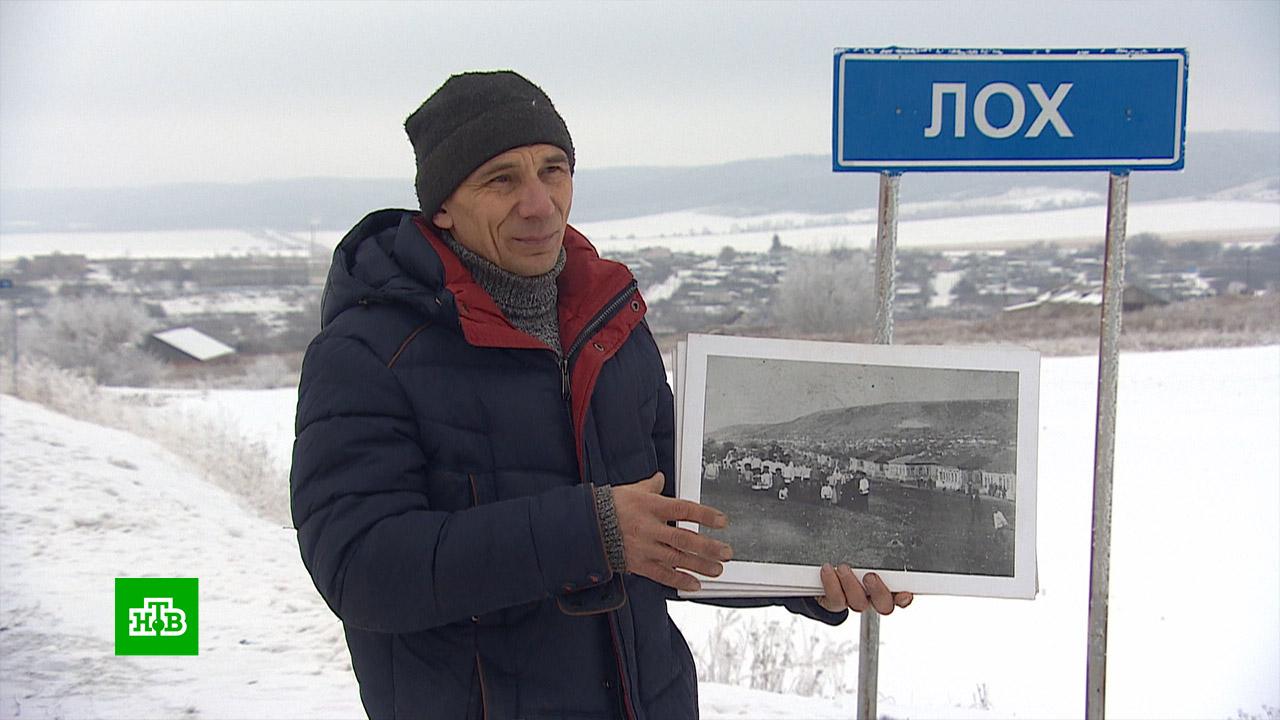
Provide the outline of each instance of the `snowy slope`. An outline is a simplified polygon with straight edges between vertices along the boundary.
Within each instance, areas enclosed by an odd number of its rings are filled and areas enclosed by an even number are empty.
[[[296,388],[264,390],[154,389],[122,388],[104,388],[104,392],[120,397],[122,402],[142,402],[159,420],[190,417],[232,428],[242,437],[265,440],[281,476],[286,478],[290,467],[294,432],[294,417],[297,400]]]
[[[3,455],[0,508],[0,717],[131,718],[169,717],[240,718],[359,717],[362,713],[338,623],[313,588],[300,560],[293,532],[248,514],[236,499],[198,478],[184,462],[154,444],[128,434],[73,420],[5,395],[0,400],[0,445]],[[199,577],[200,653],[197,657],[115,657],[112,619],[115,576]]]
[[[5,396],[0,413],[1,624],[0,716],[13,715],[19,701],[25,716],[88,716],[174,715],[173,708],[195,707],[201,717],[352,717],[360,714],[337,626],[300,566],[292,534],[246,515],[232,499],[192,477],[181,461],[136,438],[63,418]],[[1272,347],[1127,355],[1122,356],[1113,538],[1108,694],[1109,716],[1120,718],[1225,718],[1280,702],[1280,349]],[[925,597],[883,621],[879,712],[894,717],[1080,717],[1083,710],[1096,359],[1050,357],[1042,364],[1039,543],[1041,595],[1034,601]],[[129,573],[195,575],[202,580],[202,654],[199,658],[131,659],[111,657],[110,612],[111,578]],[[280,463],[288,465],[294,391],[166,393],[156,398],[266,436]],[[799,698],[706,683],[700,689],[706,718],[852,718],[853,698]],[[715,610],[673,602],[672,613],[696,650],[705,646]],[[857,622],[833,630],[806,623],[805,630],[828,639],[857,640]],[[985,684],[991,712],[974,708],[975,690]],[[181,524],[152,510],[185,505]],[[783,610],[757,610],[750,617],[790,621]],[[856,658],[845,665],[851,683]]]
[[[0,396],[0,442],[4,459],[0,503],[0,718],[363,718],[339,623],[323,604],[302,567],[293,533],[249,514],[236,499],[196,477],[183,461],[156,445],[128,434],[75,420],[9,396]],[[196,657],[116,657],[113,653],[113,578],[134,576],[200,578],[200,654]],[[707,684],[702,689],[704,717],[802,719],[849,717],[853,700],[831,701]],[[972,717],[971,712],[940,708],[934,717]]]

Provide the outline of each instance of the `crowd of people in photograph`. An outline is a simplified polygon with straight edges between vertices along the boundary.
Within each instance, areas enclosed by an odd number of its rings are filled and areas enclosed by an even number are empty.
[[[957,468],[941,463],[921,462],[919,454],[909,457],[898,455],[887,461],[871,454],[862,457],[834,456],[805,447],[776,444],[735,445],[710,442],[703,446],[702,490],[756,495],[760,509],[774,507],[785,516],[804,511],[799,507],[786,507],[798,503],[852,512],[851,518],[863,513],[886,520],[922,507],[933,508],[933,530],[950,524],[966,542],[989,553],[993,547],[1007,553],[1013,546],[1016,527],[1013,502],[1015,475],[990,470]],[[904,540],[897,538],[888,541],[902,547]]]
[[[703,482],[731,482],[748,490],[772,494],[780,501],[807,501],[849,506],[854,509],[864,510],[868,508],[872,482],[866,472],[859,471],[851,472],[835,468],[812,468],[806,465],[765,459],[750,454],[739,458],[728,455],[721,458],[709,458],[704,462]]]
[[[757,449],[742,450],[732,448],[722,453],[704,452],[703,481],[714,483],[728,481],[753,491],[772,493],[781,501],[800,499],[864,509],[868,507],[874,481],[931,490],[961,493],[975,501],[982,496],[1005,499],[1013,499],[1014,474],[979,470],[966,470],[934,463],[879,462],[861,458],[836,458],[800,450],[801,455],[812,456],[797,463],[792,455],[762,452]]]

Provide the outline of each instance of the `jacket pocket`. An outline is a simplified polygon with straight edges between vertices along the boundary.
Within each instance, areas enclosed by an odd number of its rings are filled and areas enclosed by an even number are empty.
[[[467,477],[471,488],[473,507],[498,501],[497,487],[492,474],[486,473],[468,473]]]
[[[469,720],[493,720],[489,716],[485,691],[484,671],[481,662],[478,644],[475,653],[475,670],[472,678],[469,696],[467,718]]]
[[[496,492],[491,474],[446,470],[440,470],[429,473],[427,487],[428,499],[432,509],[447,512],[455,512],[496,501]]]

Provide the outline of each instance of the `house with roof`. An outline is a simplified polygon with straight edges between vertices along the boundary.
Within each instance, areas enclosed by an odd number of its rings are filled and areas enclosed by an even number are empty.
[[[1030,301],[1004,307],[1003,311],[1007,313],[1015,313],[1060,308],[1096,308],[1101,306],[1103,297],[1103,289],[1101,281],[1075,283],[1042,293]],[[1127,283],[1123,290],[1122,303],[1124,312],[1132,312],[1146,308],[1167,305],[1168,301],[1154,292],[1136,283]]]
[[[147,349],[168,362],[176,364],[204,363],[235,355],[235,349],[196,329],[188,326],[152,333],[148,338]]]

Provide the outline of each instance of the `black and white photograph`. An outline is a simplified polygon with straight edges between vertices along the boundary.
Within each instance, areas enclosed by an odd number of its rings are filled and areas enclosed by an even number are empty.
[[[861,571],[873,571],[917,592],[1025,597],[1034,592],[1035,451],[1038,354],[1025,349],[918,346],[879,346],[768,339],[691,336],[683,355],[681,494],[725,512],[732,521],[725,530],[701,530],[733,546],[735,557],[719,584],[805,586],[823,563],[844,562]]]

